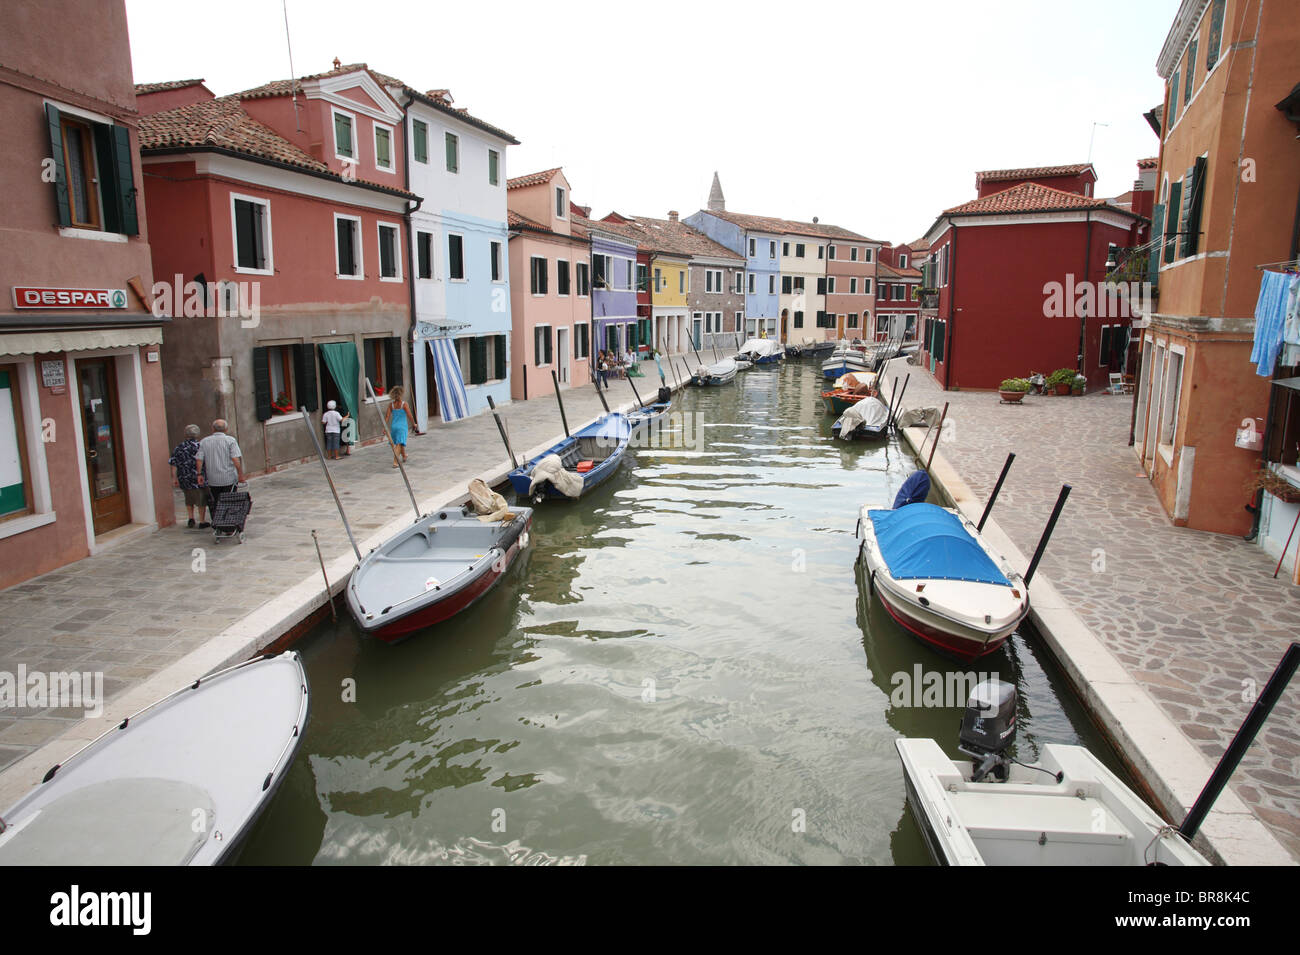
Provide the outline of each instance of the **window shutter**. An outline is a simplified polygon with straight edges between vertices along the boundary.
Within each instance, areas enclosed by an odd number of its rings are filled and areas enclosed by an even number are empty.
[[[265,421],[272,417],[272,400],[269,367],[269,349],[265,347],[255,347],[252,351],[253,375],[255,394],[255,413],[258,421]]]
[[[1199,230],[1203,201],[1207,161],[1205,157],[1198,157],[1188,172],[1187,200],[1184,210],[1184,223],[1182,229],[1182,256],[1196,255],[1199,245]]]
[[[817,279],[817,294],[822,295],[826,294],[826,287],[827,285],[825,277]]]
[[[299,406],[306,408],[308,412],[314,412],[317,408],[316,357],[316,345],[311,343],[293,345],[293,358],[297,397]]]
[[[1174,261],[1177,245],[1177,232],[1179,221],[1180,202],[1182,187],[1182,183],[1171,183],[1166,221],[1172,228],[1174,233],[1168,236],[1164,249],[1164,261],[1168,263]]]
[[[495,337],[495,358],[494,379],[503,380],[507,377],[507,340],[505,335],[499,335]]]
[[[66,167],[64,161],[59,110],[55,107],[47,103],[45,109],[46,113],[51,153],[55,171],[55,193],[59,226],[71,226],[71,215]]]
[[[134,154],[131,148],[129,128],[115,124],[112,128],[116,175],[116,197],[119,213],[119,232],[128,235],[139,235],[139,229],[132,159]]]
[[[543,342],[543,333],[544,329],[540,326],[535,327],[535,365],[538,366],[545,364],[545,360]]]
[[[553,355],[553,330],[548,326],[544,333],[546,361],[549,365],[552,361]]]
[[[1152,215],[1152,246],[1147,258],[1147,271],[1146,280],[1154,284],[1158,279],[1158,273],[1160,261],[1160,251],[1162,247],[1165,205],[1158,203],[1153,206]]]
[[[472,338],[470,344],[471,357],[470,384],[479,384],[487,381],[487,340],[485,336],[477,336]]]
[[[388,390],[403,383],[403,338],[399,336],[393,336],[385,339],[385,347],[386,371],[387,377],[385,384]]]

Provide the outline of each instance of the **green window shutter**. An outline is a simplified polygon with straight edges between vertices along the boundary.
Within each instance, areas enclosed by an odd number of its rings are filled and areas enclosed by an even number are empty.
[[[305,408],[310,412],[314,412],[317,408],[316,344],[311,343],[293,345],[293,359],[298,405]]]
[[[1179,84],[1180,76],[1179,72],[1175,72],[1170,82],[1169,105],[1165,125],[1166,130],[1174,125],[1177,115],[1179,99]]]
[[[1169,263],[1174,260],[1177,249],[1177,237],[1176,233],[1178,228],[1182,182],[1175,182],[1170,185],[1169,200],[1167,208],[1166,222],[1171,225],[1173,234],[1168,235],[1164,249],[1164,262]]]
[[[1226,0],[1213,0],[1211,11],[1211,17],[1206,50],[1206,69],[1207,73],[1212,70],[1217,62],[1221,45]]]
[[[477,336],[471,339],[470,346],[471,357],[470,384],[479,384],[487,381],[487,339],[483,336]]]
[[[499,380],[504,380],[507,376],[507,337],[504,335],[495,336],[495,362],[494,377]]]
[[[422,163],[428,163],[428,127],[423,121],[415,120],[413,124],[413,148],[416,161]]]
[[[446,133],[445,136],[446,160],[446,169],[450,172],[458,172],[458,139],[454,134]]]
[[[139,235],[139,228],[134,179],[133,159],[134,153],[131,147],[129,129],[124,126],[114,125],[113,130],[117,175],[117,200],[120,211],[120,232],[127,235]]]
[[[59,109],[47,103],[45,107],[52,160],[55,172],[55,191],[58,221],[61,226],[71,226],[71,214],[66,167],[64,161]]]
[[[1152,211],[1152,246],[1147,258],[1147,271],[1146,280],[1154,285],[1158,280],[1158,273],[1160,261],[1160,251],[1162,247],[1165,205],[1156,203]]]
[[[269,349],[265,347],[255,347],[252,351],[253,376],[255,395],[255,413],[258,421],[265,421],[272,417],[272,399],[268,357]]]
[[[1199,248],[1199,235],[1204,193],[1207,162],[1206,157],[1198,157],[1189,171],[1189,181],[1186,205],[1184,209],[1184,222],[1182,240],[1182,256],[1196,255]]]
[[[385,340],[385,352],[387,379],[385,383],[388,390],[403,383],[403,338],[399,336],[391,336]]]
[[[1195,66],[1197,55],[1197,39],[1193,38],[1189,46],[1187,58],[1187,63],[1184,94],[1183,100],[1184,106],[1188,105],[1194,91],[1195,81]]]
[[[334,114],[334,124],[337,154],[349,158],[353,158],[352,143],[352,124],[350,118],[339,114]]]

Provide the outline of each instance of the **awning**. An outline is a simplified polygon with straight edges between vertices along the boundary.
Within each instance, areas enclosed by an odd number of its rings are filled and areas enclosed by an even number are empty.
[[[1294,377],[1290,378],[1276,380],[1271,383],[1275,386],[1300,391],[1300,377]]]
[[[163,339],[162,328],[157,326],[145,327],[68,330],[30,331],[0,334],[0,354],[17,355],[160,345]]]
[[[443,421],[448,422],[461,419],[468,414],[468,402],[462,373],[453,340],[446,338],[429,339],[429,345],[432,353],[439,400],[439,407]]]

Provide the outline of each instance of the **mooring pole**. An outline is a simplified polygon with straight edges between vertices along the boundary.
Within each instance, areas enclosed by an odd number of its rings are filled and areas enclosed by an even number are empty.
[[[1253,741],[1300,664],[1300,642],[1293,641],[1258,698],[1188,814],[1179,828],[1179,833],[1190,842],[1243,756]]]
[[[928,460],[927,461],[925,471],[929,472],[933,458],[942,435],[942,429],[950,403],[946,401],[940,417]]]
[[[513,468],[518,470],[518,462],[510,444],[504,424],[497,411],[493,398],[490,394],[487,399],[490,408],[499,430],[501,436],[510,458]]]
[[[551,372],[556,397],[559,408],[566,437],[571,437],[570,433],[558,381],[558,374],[553,368]]]
[[[1034,574],[1052,534],[1057,521],[1071,490],[1071,484],[1063,485],[1051,515],[1042,535],[1024,578],[1024,583],[1028,586]]]
[[[1008,454],[1003,468],[992,492],[977,526],[977,531],[982,531],[1007,475],[1010,467],[1015,458],[1015,453],[1013,452]]]
[[[311,438],[338,510],[347,535],[352,545],[358,561],[362,559],[360,552],[347,520],[342,504],[326,463],[319,440],[305,406],[300,406],[302,418]]]
[[[645,405],[641,398],[632,378],[629,375],[628,382],[633,392],[639,407],[644,408]]]
[[[894,402],[896,395],[898,383],[896,377],[892,382],[890,401],[886,427],[892,426]]]
[[[523,400],[528,400],[527,362],[525,361],[522,367]]]
[[[897,430],[897,417],[901,413],[903,401],[907,387],[910,381],[910,373],[907,373],[902,387],[899,392],[897,407],[894,412],[894,426]]]
[[[605,390],[597,387],[596,392],[607,414],[611,412],[605,394]],[[566,435],[567,433],[567,425],[566,427]]]
[[[337,615],[333,601],[329,582],[320,548],[317,532],[314,528],[310,533],[313,540],[325,583],[327,596],[330,607],[332,620],[337,622]]]
[[[422,514],[405,470],[404,463],[398,456],[394,447],[389,429],[380,413],[376,395],[368,377],[364,378],[366,390],[380,420],[381,429],[388,445],[393,452],[413,507],[419,520]]]

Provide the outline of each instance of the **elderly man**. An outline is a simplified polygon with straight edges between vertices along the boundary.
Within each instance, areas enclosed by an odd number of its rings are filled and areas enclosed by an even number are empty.
[[[228,423],[223,419],[217,419],[212,423],[213,433],[203,439],[195,456],[200,485],[207,485],[210,501],[210,507],[214,512],[219,495],[235,490],[237,485],[245,480],[242,464],[242,453],[236,440],[227,433]]]

